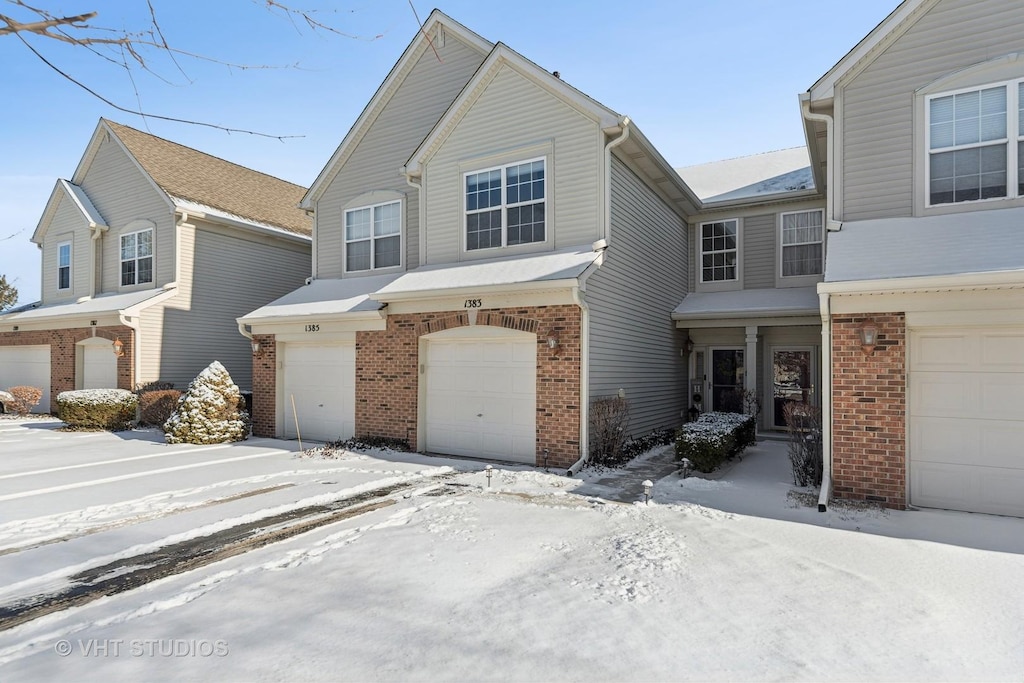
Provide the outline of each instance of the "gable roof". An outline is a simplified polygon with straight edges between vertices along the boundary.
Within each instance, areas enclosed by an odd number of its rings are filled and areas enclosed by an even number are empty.
[[[678,173],[704,204],[739,201],[747,199],[765,200],[780,195],[813,193],[815,189],[806,147],[796,147],[686,167],[676,169]]]
[[[422,51],[429,48],[432,33],[442,26],[468,45],[475,47],[484,56],[494,48],[493,44],[438,10],[434,9],[372,97],[300,202],[301,208],[310,209],[357,146],[386,105],[411,71]]]
[[[278,228],[297,235],[310,236],[312,232],[312,220],[297,206],[305,191],[303,187],[106,119],[101,119],[97,131],[106,130],[116,139],[155,185],[176,205],[208,207],[221,216],[234,216],[245,222]],[[75,175],[76,181],[85,170],[81,164]],[[88,166],[84,157],[83,165]]]
[[[833,99],[835,84],[849,73],[867,65],[895,40],[909,29],[919,18],[940,0],[904,0],[898,6],[836,64],[807,90],[812,101]]]
[[[46,204],[44,211],[30,240],[32,243],[41,244],[44,235],[50,224],[62,198],[68,198],[81,215],[90,228],[107,228],[105,220],[95,207],[82,188],[64,179],[58,179]]]

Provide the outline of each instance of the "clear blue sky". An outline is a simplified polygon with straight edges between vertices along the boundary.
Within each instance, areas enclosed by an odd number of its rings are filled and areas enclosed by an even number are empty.
[[[137,107],[153,113],[296,138],[282,141],[132,116],[112,109],[53,72],[12,36],[0,37],[0,143],[0,239],[16,232],[16,237],[0,242],[0,272],[16,283],[22,304],[39,298],[39,251],[29,240],[57,177],[70,178],[100,117],[105,117],[305,186],[311,183],[418,29],[408,0],[364,0],[358,1],[284,0],[291,7],[322,10],[315,16],[356,38],[313,31],[266,10],[258,0],[152,0],[167,41],[182,49],[236,63],[263,65],[299,64],[297,68],[238,70],[179,57],[187,78],[165,59],[154,54],[152,65],[170,84],[136,69],[133,84],[125,71],[81,50],[41,40],[31,41],[51,61],[119,105]],[[486,0],[447,0],[438,8],[490,41],[504,43],[616,111],[630,116],[672,165],[679,167],[805,144],[796,98],[895,8],[899,0],[637,0],[615,3],[592,0],[519,0],[515,3]],[[38,0],[34,3],[72,13],[99,10],[96,24],[132,28],[147,25],[145,0]],[[421,20],[434,8],[422,0],[413,1]],[[16,9],[0,0],[4,14]]]

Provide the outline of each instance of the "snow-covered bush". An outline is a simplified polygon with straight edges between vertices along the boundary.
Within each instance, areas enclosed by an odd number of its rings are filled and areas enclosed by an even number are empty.
[[[728,458],[736,456],[754,441],[756,425],[754,416],[735,413],[712,412],[702,414],[697,421],[685,424],[679,431],[675,446],[676,460],[688,459],[695,470],[707,473],[712,471]]]
[[[130,428],[135,419],[138,402],[136,397],[131,391],[120,389],[90,389],[60,392],[57,397],[58,417],[71,428],[100,429],[118,431]]]
[[[248,435],[248,415],[240,408],[241,398],[239,390],[222,364],[215,360],[191,382],[186,392],[179,399],[174,412],[163,425],[167,441],[173,443],[213,444],[244,440]]]
[[[12,412],[20,416],[27,416],[35,406],[40,402],[43,392],[41,388],[29,386],[15,386],[9,388],[7,393],[13,400],[7,403],[7,408]]]
[[[164,389],[162,390],[152,390],[139,393],[138,397],[139,403],[140,423],[149,425],[162,426],[174,412],[182,392],[172,389]]]

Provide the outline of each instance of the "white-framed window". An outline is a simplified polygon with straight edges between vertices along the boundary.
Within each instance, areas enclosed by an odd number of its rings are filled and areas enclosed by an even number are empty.
[[[153,282],[153,229],[148,229],[120,235],[120,242],[121,286],[128,286]]]
[[[929,206],[1024,196],[1024,108],[1024,78],[1010,81],[931,95],[926,98],[927,162],[927,202]]]
[[[736,218],[700,224],[700,281],[704,283],[736,281],[739,277],[739,226]]]
[[[821,210],[812,210],[808,211],[781,213],[781,277],[815,276],[823,274],[823,259],[824,215]]]
[[[71,272],[72,250],[72,244],[69,240],[68,242],[62,242],[57,245],[58,257],[57,280],[57,290],[67,290],[71,288]]]
[[[401,265],[401,239],[402,213],[400,200],[346,210],[344,215],[345,229],[345,271],[352,272],[372,270],[397,266]]]
[[[539,158],[464,174],[466,219],[465,247],[466,251],[542,242],[546,240],[545,200],[547,195],[546,188],[545,159]]]

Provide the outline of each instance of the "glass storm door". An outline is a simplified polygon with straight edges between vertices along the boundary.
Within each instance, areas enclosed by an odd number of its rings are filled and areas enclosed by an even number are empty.
[[[811,348],[801,349],[788,348],[773,350],[772,359],[773,385],[773,425],[778,428],[786,428],[784,412],[785,404],[793,402],[808,405],[812,403],[813,385],[813,354]]]
[[[742,413],[743,409],[742,393],[744,386],[744,349],[712,349],[710,373],[711,381],[711,410],[716,411]]]

